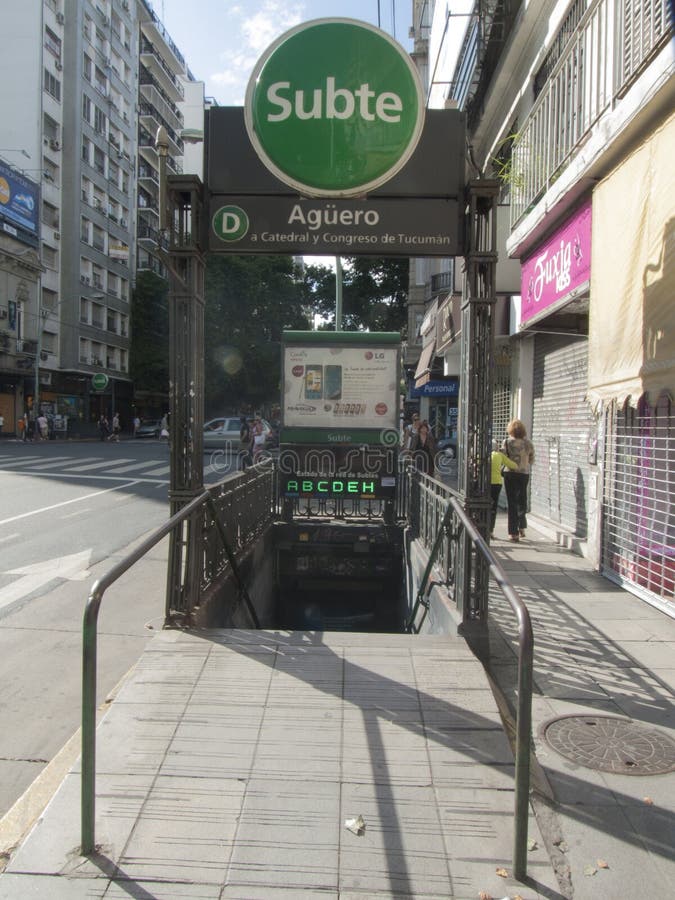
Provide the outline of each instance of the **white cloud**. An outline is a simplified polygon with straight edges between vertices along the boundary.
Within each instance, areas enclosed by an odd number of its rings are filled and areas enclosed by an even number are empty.
[[[278,36],[305,19],[305,7],[300,3],[288,5],[277,0],[264,0],[254,12],[240,5],[229,8],[229,14],[242,20],[234,25],[231,35],[232,46],[237,48],[234,53],[225,52],[221,55],[227,67],[211,74],[208,79],[209,83],[225,90],[221,102],[228,104],[241,104],[252,69],[262,53]]]

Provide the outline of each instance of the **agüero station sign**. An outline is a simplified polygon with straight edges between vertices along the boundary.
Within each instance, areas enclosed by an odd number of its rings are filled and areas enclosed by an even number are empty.
[[[245,121],[250,141],[266,167],[281,181],[306,197],[359,197],[383,185],[405,165],[416,148],[424,123],[424,96],[417,71],[405,50],[385,33],[368,24],[349,19],[320,19],[295,27],[278,38],[261,57],[252,74],[246,94]]]

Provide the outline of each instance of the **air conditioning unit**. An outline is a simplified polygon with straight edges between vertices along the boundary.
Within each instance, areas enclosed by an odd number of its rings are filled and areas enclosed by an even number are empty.
[[[52,175],[50,171],[46,170],[44,172],[43,170],[43,175],[44,179],[48,181],[52,181],[54,180],[54,176]]]
[[[54,139],[50,139],[49,144],[50,149],[54,150],[55,151],[59,151],[61,148],[60,142],[58,140]]]
[[[60,238],[61,236],[59,231],[54,231],[53,236],[55,241],[60,241]]]
[[[56,14],[56,20],[59,24],[63,25],[65,21],[65,19],[64,14],[60,12]]]
[[[81,275],[80,277],[81,281],[85,284],[90,284],[90,277],[86,275]]]
[[[8,318],[8,313],[7,309],[0,309],[0,320],[4,320]]]
[[[56,70],[60,71],[64,68],[63,67],[62,63],[58,60],[56,60],[55,65]]]

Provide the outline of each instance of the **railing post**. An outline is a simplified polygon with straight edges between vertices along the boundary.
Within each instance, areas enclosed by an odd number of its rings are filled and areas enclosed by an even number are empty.
[[[93,587],[88,599],[83,620],[83,659],[82,682],[82,727],[81,822],[81,855],[88,855],[94,852],[95,846],[95,746],[96,712],[97,656],[97,620],[101,597],[97,581]]]

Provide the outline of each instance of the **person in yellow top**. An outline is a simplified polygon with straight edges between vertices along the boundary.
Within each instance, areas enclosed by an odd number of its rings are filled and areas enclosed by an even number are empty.
[[[506,454],[499,449],[498,441],[492,440],[491,467],[491,520],[490,535],[493,539],[499,498],[503,482],[502,469],[505,466],[513,470],[518,468],[517,463],[509,458]]]

